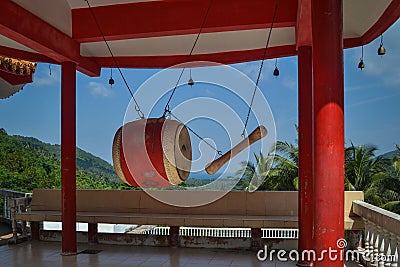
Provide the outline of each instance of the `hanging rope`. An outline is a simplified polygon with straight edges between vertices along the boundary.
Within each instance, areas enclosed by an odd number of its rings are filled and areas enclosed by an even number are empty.
[[[255,94],[257,90],[262,71],[264,63],[266,56],[267,50],[272,32],[273,26],[275,21],[279,3],[279,0],[276,0],[274,12],[272,20],[270,29],[268,34],[263,56],[260,66],[256,82],[252,96],[248,111],[246,118],[244,127],[243,131],[241,135],[244,139],[245,136],[245,133],[249,118],[252,107],[254,100]]]
[[[101,35],[103,40],[105,43],[114,63],[115,67],[119,72],[121,77],[122,77],[123,81],[131,96],[135,104],[135,109],[141,119],[143,119],[144,115],[140,108],[138,103],[133,94],[125,78],[111,49],[108,43],[95,15],[89,2],[89,0],[85,0],[89,9],[93,19]]]
[[[216,151],[218,155],[222,155],[222,151],[219,150],[214,146],[207,141],[196,132],[188,126],[181,121],[177,116],[172,113],[169,106],[170,102],[172,99],[178,86],[183,75],[184,71],[187,68],[183,68],[174,87],[168,100],[165,106],[164,111],[162,117],[170,116],[172,117],[179,122],[185,125],[187,129],[191,132],[197,137],[204,142],[211,148]],[[204,17],[200,28],[195,40],[188,56],[187,62],[190,58],[195,48],[206,22],[210,9],[212,5],[212,0],[210,0],[209,3],[206,13]]]
[[[193,45],[189,54],[188,57],[187,61],[189,61],[190,58],[198,41],[203,28],[204,28],[205,24],[206,21],[212,4],[212,0],[210,0],[206,13],[204,17],[200,28]],[[170,113],[169,105],[172,98],[178,86],[185,69],[187,68],[183,68],[180,74],[173,90],[165,106],[163,116],[161,117],[166,117],[168,113]]]
[[[192,129],[188,126],[186,125],[170,111],[169,110],[168,115],[169,115],[179,122],[185,125],[187,129],[191,132],[201,140],[206,143],[209,147],[216,151],[218,155],[222,155],[222,151],[218,150],[216,147],[211,144],[198,134]]]

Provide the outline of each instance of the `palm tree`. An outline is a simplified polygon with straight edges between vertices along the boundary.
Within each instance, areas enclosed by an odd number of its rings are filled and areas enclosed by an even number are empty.
[[[377,206],[381,206],[384,204],[384,200],[380,194],[378,194],[378,189],[374,181],[378,178],[373,176],[385,170],[385,160],[380,156],[376,157],[375,154],[377,147],[373,145],[354,146],[352,142],[350,147],[345,148],[345,190],[352,191],[364,191],[365,197],[365,201]]]
[[[273,158],[269,153],[266,157],[260,152],[258,155],[254,152],[255,164],[249,161],[245,161],[241,162],[242,168],[236,172],[236,175],[241,177],[239,184],[239,188],[240,187],[247,191],[254,191],[256,190],[265,183],[265,179],[268,174]]]
[[[277,191],[293,191],[298,190],[298,149],[297,142],[293,144],[286,142],[278,141],[274,147],[275,153],[274,162],[270,174],[267,179],[271,189]]]
[[[373,178],[374,180],[374,185],[377,189],[378,195],[382,196],[383,201],[383,205],[381,207],[390,211],[400,214],[400,159],[395,155],[387,166],[384,171],[375,174]],[[397,151],[400,156],[400,146],[396,145]]]
[[[273,147],[271,152],[265,157],[261,152],[258,154],[254,154],[255,159],[255,163],[248,161],[241,162],[242,168],[236,172],[236,175],[241,177],[241,185],[247,190],[251,191],[258,190],[281,191],[295,191],[298,187],[298,150],[297,145],[294,145],[287,142],[282,142],[278,141]]]
[[[385,159],[381,156],[376,156],[377,147],[373,145],[367,145],[355,146],[352,142],[349,147],[345,148],[345,190],[352,191],[363,191],[365,195],[365,201],[372,204],[400,214],[400,159],[396,156],[391,160]],[[254,154],[255,162],[246,161],[242,162],[242,168],[235,174],[241,178],[239,187],[252,191],[256,189],[261,190],[281,191],[286,190],[298,190],[298,150],[297,143],[293,144],[286,142],[278,141],[274,146],[271,152],[265,157],[262,153]],[[400,156],[400,146],[396,145],[399,154]],[[276,153],[274,156],[272,152]]]

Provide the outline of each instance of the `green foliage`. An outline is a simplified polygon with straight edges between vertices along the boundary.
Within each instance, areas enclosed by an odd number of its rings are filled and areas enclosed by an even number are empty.
[[[376,156],[375,153],[377,149],[374,145],[366,145],[355,147],[352,143],[351,146],[345,149],[345,186],[346,190],[357,190],[364,191],[365,201],[374,205],[400,214],[400,162],[396,155],[396,151],[391,152],[381,156]],[[397,151],[400,148],[396,145]],[[392,155],[392,159],[388,157]]]
[[[297,144],[294,145],[287,142],[278,141],[274,148],[276,152],[274,159],[274,163],[268,176],[269,187],[276,191],[293,191],[297,190],[298,184],[298,148]]]
[[[345,190],[361,190],[365,189],[372,183],[372,179],[373,175],[384,169],[384,161],[382,157],[376,157],[374,153],[378,150],[376,146],[370,145],[355,146],[352,142],[350,147],[345,148]]]
[[[377,147],[373,145],[369,145],[355,146],[352,142],[349,147],[345,148],[345,190],[352,191],[363,191],[366,202],[393,212],[400,214],[400,146],[395,144],[396,150],[380,156],[376,156]],[[272,153],[264,157],[261,152],[255,155],[255,163],[250,161],[246,162],[242,162],[242,167],[235,175],[241,179],[235,189],[240,190],[251,190],[250,182],[254,179],[264,181],[257,190],[279,191],[282,190],[289,191],[298,190],[298,149],[297,144],[294,145],[287,142],[282,142],[278,141],[273,148],[276,153],[275,157]],[[273,162],[269,172],[268,169],[273,157]]]
[[[286,142],[282,142],[278,141],[274,146],[272,151],[276,152],[275,156],[272,152],[265,156],[260,152],[258,155],[254,153],[255,163],[249,161],[242,162],[242,168],[236,172],[237,176],[241,177],[239,184],[237,185],[237,189],[241,187],[242,190],[251,191],[257,190],[278,191],[294,191],[298,189],[298,150],[297,146]]]
[[[60,145],[55,145],[47,144],[31,137],[13,136],[9,136],[4,129],[0,129],[0,188],[26,192],[30,192],[35,188],[60,188],[61,184],[60,151]],[[122,185],[110,164],[80,149],[77,149],[77,189],[119,189]]]
[[[239,182],[234,189],[238,190],[242,189],[248,191],[262,190],[262,189],[266,190],[270,189],[270,183],[266,180],[267,174],[268,176],[268,171],[272,163],[273,156],[269,155],[265,156],[260,152],[258,155],[254,154],[256,162],[254,163],[245,161],[241,163],[242,168],[236,172],[236,175],[241,177]]]

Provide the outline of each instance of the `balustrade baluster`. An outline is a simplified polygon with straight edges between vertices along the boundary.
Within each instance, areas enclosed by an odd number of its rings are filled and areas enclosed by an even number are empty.
[[[380,267],[384,267],[386,254],[385,247],[386,246],[385,233],[384,229],[382,227],[378,227],[379,235],[378,252],[378,266]]]
[[[392,248],[390,242],[391,244],[391,234],[388,230],[384,229],[384,238],[385,242],[384,251],[385,258],[384,265],[386,267],[390,267],[391,263],[391,252]]]
[[[371,254],[371,262],[375,267],[377,263],[376,261],[378,253],[379,234],[377,225],[373,223],[372,226],[373,238],[370,246],[372,254],[371,252],[370,256]]]
[[[370,230],[369,253],[369,262],[372,263],[374,262],[374,245],[376,237],[376,233],[375,224],[371,222],[370,225]]]
[[[397,265],[394,266],[399,267],[400,267],[400,244],[399,246],[400,242],[400,236],[395,235],[397,236],[394,237],[395,243],[394,247],[396,248],[394,253],[395,257],[394,261]]]

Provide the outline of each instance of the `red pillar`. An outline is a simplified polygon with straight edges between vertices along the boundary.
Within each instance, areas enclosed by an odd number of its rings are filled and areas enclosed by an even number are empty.
[[[343,106],[344,102],[343,33],[343,0],[312,0],[312,7],[313,73],[314,89],[314,217],[314,247],[319,257],[323,250],[338,250],[337,240],[343,238],[344,234],[344,116]],[[317,260],[314,265],[318,267],[324,267],[343,266],[343,261],[339,259],[334,260],[334,256],[341,256],[339,251],[330,257],[326,252],[322,260]]]
[[[98,224],[96,223],[88,223],[88,243],[90,243],[94,244],[98,243]]]
[[[35,221],[31,221],[30,224],[31,232],[31,236],[32,240],[40,240],[40,222]]]
[[[179,228],[181,227],[177,226],[170,226],[169,244],[170,247],[179,247],[180,243]]]
[[[251,245],[250,249],[253,251],[259,251],[262,247],[262,229],[260,228],[251,228]]]
[[[298,48],[298,111],[299,131],[298,135],[299,155],[299,190],[298,194],[299,228],[299,233],[298,248],[300,253],[305,250],[311,250],[313,247],[313,201],[313,150],[312,146],[313,136],[313,86],[312,63],[312,46],[302,46]],[[296,264],[299,266],[312,266],[312,258],[303,258]]]
[[[61,87],[61,166],[62,188],[62,255],[72,255],[76,254],[76,169],[76,64],[72,62],[62,62]]]

